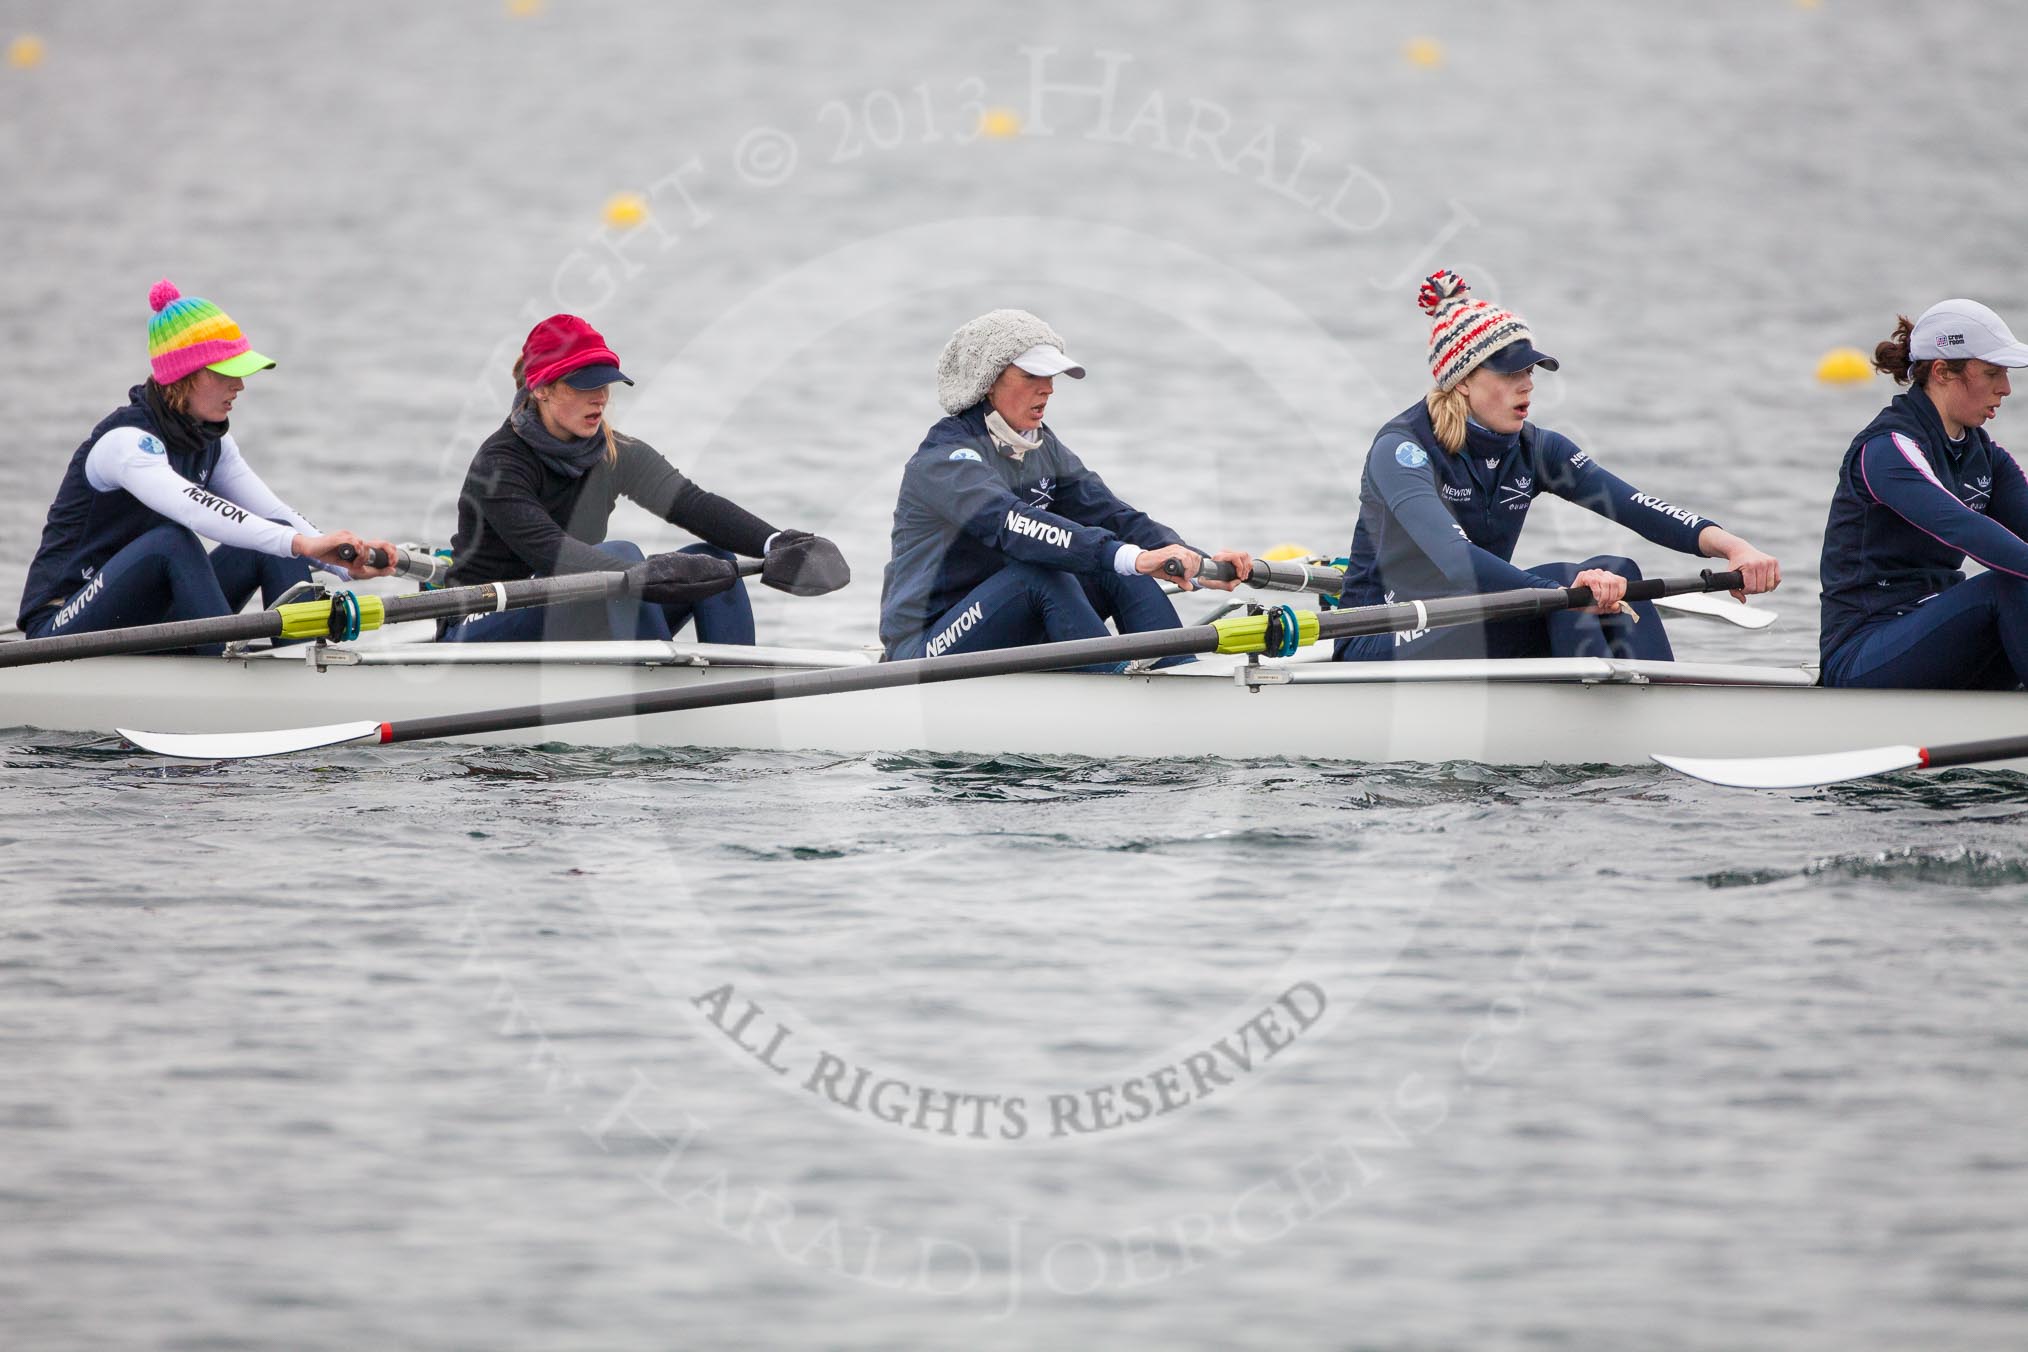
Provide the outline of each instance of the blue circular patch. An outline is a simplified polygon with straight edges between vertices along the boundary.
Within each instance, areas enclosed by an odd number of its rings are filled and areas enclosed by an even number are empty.
[[[959,447],[951,452],[947,458],[952,461],[970,461],[976,463],[983,463],[982,457],[975,451],[967,447]]]
[[[1416,442],[1404,440],[1396,447],[1395,456],[1398,463],[1408,468],[1417,468],[1428,464],[1428,455]]]
[[[145,453],[157,455],[166,454],[166,446],[159,440],[148,434],[143,434],[139,440],[139,448]]]

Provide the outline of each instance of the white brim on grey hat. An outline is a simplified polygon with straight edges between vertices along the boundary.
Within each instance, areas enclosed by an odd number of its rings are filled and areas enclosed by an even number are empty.
[[[1085,368],[1056,347],[1048,344],[1038,344],[1027,349],[1014,358],[1011,364],[1036,377],[1052,377],[1060,374],[1081,380],[1086,374]]]

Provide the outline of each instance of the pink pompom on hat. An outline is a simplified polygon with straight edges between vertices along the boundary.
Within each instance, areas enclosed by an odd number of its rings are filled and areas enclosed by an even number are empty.
[[[166,278],[150,289],[149,302],[153,314],[149,326],[149,351],[153,377],[159,383],[167,386],[205,366],[227,377],[243,377],[275,365],[271,359],[251,350],[250,344],[234,321],[214,304],[201,298],[183,296]]]
[[[1432,317],[1428,354],[1429,366],[1438,390],[1448,391],[1482,364],[1507,374],[1538,364],[1551,371],[1559,370],[1559,362],[1534,348],[1530,329],[1519,315],[1468,295],[1468,283],[1449,270],[1440,270],[1427,278],[1418,292],[1418,306]]]

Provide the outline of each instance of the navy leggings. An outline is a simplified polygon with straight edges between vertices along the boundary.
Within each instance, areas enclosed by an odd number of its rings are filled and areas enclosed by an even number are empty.
[[[1541,618],[1433,628],[1414,634],[1376,634],[1339,640],[1334,655],[1342,661],[1564,657],[1576,656],[1665,661],[1673,659],[1673,650],[1652,602],[1632,602],[1629,608],[1640,617],[1638,624],[1621,615],[1603,617],[1564,609]],[[1623,556],[1595,556],[1578,563],[1554,563],[1530,567],[1529,572],[1570,585],[1579,572],[1593,568],[1605,569],[1632,581],[1642,577],[1638,565]]]
[[[448,642],[483,642],[561,640],[667,640],[686,623],[694,621],[698,642],[748,646],[756,644],[756,634],[750,599],[741,580],[730,589],[691,605],[645,603],[626,598],[578,605],[538,607],[474,616],[451,622],[441,637]],[[595,546],[623,568],[644,558],[641,548],[628,541],[611,541]],[[682,550],[737,561],[733,553],[699,543]]]
[[[897,646],[888,657],[898,660],[1105,636],[1106,618],[1114,619],[1120,633],[1146,632],[1181,627],[1174,607],[1155,579],[1141,574],[1130,577],[1112,573],[1082,576],[1023,562],[1007,565],[976,586],[921,635]],[[1188,657],[1164,658],[1157,666],[1175,665]]]
[[[1944,590],[1903,615],[1882,619],[1844,642],[1824,660],[1820,680],[1824,686],[1920,689],[2016,689],[2028,681],[2028,580],[1988,571]]]
[[[25,631],[31,639],[166,622],[213,618],[237,613],[258,590],[268,605],[294,584],[308,580],[311,566],[306,559],[278,557],[239,547],[221,545],[207,553],[201,540],[185,527],[166,522],[143,533],[123,547],[61,606],[47,607],[28,619]],[[210,655],[222,650],[221,644],[195,649]]]

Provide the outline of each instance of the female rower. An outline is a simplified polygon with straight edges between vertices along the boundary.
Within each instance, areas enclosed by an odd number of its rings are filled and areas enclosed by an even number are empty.
[[[1909,389],[1896,397],[1853,439],[1845,455],[1830,509],[1821,562],[1821,682],[1828,686],[1939,689],[2014,689],[2028,682],[2028,485],[2017,462],[1982,429],[2011,391],[2009,370],[2028,365],[2028,350],[1990,308],[1971,300],[1953,299],[1934,304],[1914,323],[1901,316],[1892,336],[1876,346],[1875,366]],[[1967,555],[1989,570],[1968,580],[1960,569]]]
[[[1183,589],[1194,587],[1204,554],[1183,544],[1180,535],[1120,499],[1042,423],[1056,375],[1082,379],[1086,370],[1063,353],[1064,340],[1042,320],[1024,311],[1003,308],[971,320],[956,331],[938,359],[938,397],[949,416],[934,424],[904,469],[883,585],[880,632],[886,658],[903,659],[1100,636],[1109,617],[1122,633],[1179,627],[1180,620],[1157,579],[1174,559]],[[1242,581],[1250,574],[1250,555],[1224,550],[1210,557],[1232,564]],[[1229,591],[1237,583],[1206,581],[1202,585]]]
[[[1432,318],[1428,357],[1435,388],[1381,429],[1368,454],[1362,478],[1360,507],[1341,604],[1348,606],[1533,587],[1589,586],[1598,605],[1537,619],[1344,638],[1335,649],[1339,660],[1593,656],[1670,660],[1672,650],[1651,603],[1622,604],[1627,582],[1641,575],[1633,561],[1613,555],[1519,569],[1510,561],[1532,500],[1544,490],[1566,498],[1667,548],[1718,559],[1743,575],[1745,593],[1769,592],[1780,582],[1778,561],[1700,515],[1643,493],[1606,471],[1564,436],[1527,422],[1536,365],[1555,372],[1559,363],[1533,346],[1531,333],[1520,316],[1469,296],[1463,279],[1439,270],[1422,287],[1418,303]]]
[[[341,575],[372,578],[392,571],[366,562],[376,548],[392,562],[395,546],[346,531],[323,532],[278,498],[244,460],[227,420],[247,376],[275,364],[252,349],[239,327],[210,301],[184,296],[165,279],[150,290],[150,377],[130,389],[127,404],[101,420],[73,454],[50,509],[21,600],[16,624],[32,638],[234,614],[259,590],[266,604],[309,576],[312,562]],[[199,537],[219,542],[208,554]]]
[[[600,334],[582,318],[559,313],[534,325],[514,366],[515,397],[507,421],[478,449],[464,482],[453,546],[452,585],[492,583],[536,576],[614,570],[642,561],[642,551],[630,542],[605,540],[610,514],[622,495],[705,542],[653,559],[655,581],[638,597],[602,605],[520,610],[471,617],[449,625],[442,637],[458,642],[560,638],[665,639],[693,619],[698,641],[752,646],[755,632],[750,602],[733,562],[735,553],[764,557],[763,582],[798,595],[819,595],[846,585],[850,570],[832,542],[807,532],[777,529],[745,509],[694,484],[644,441],[618,432],[604,415],[613,383],[633,384]]]

